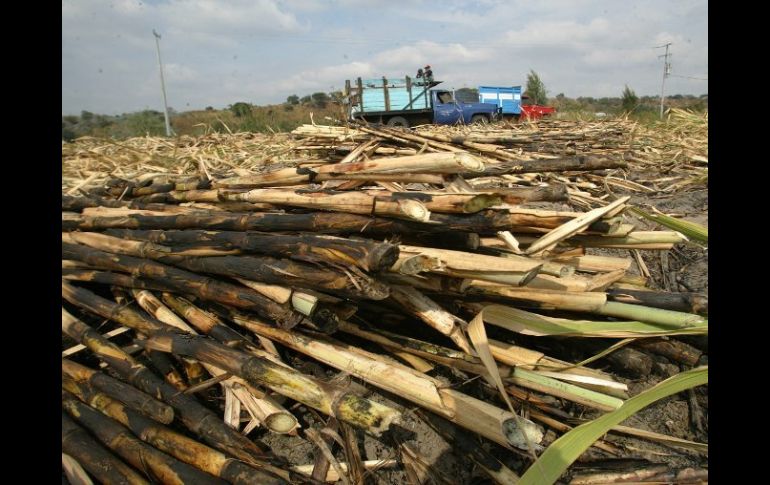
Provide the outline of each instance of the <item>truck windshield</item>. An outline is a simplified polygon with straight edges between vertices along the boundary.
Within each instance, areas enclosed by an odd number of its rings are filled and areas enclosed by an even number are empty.
[[[438,92],[437,96],[439,100],[442,104],[445,104],[453,102],[452,92]]]

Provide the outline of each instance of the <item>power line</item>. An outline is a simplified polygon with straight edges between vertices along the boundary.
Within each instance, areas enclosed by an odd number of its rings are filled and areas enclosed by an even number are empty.
[[[688,76],[672,74],[670,74],[671,77],[675,77],[682,78],[691,79],[695,80],[708,81],[708,78],[703,78]]]

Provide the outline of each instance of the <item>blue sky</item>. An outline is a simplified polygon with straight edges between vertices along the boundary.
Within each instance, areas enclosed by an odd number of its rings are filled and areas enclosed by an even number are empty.
[[[663,66],[657,46],[672,41],[672,76],[665,81],[667,94],[707,94],[708,88],[708,75],[708,1],[698,0],[604,1],[574,0],[509,1],[499,0],[454,1],[344,0],[217,0],[62,0],[62,114],[78,114],[82,110],[108,114],[163,108],[153,30],[159,31],[169,105],[179,111],[213,106],[220,108],[239,101],[261,104],[281,103],[290,95],[342,89],[346,78],[414,75],[418,67],[431,63],[435,76],[448,88],[525,84],[529,69],[537,71],[551,96],[619,96],[627,83],[639,95],[659,95]]]

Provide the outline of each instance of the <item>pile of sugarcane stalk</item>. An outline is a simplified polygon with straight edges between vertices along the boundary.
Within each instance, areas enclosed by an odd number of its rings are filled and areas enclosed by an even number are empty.
[[[685,366],[696,366],[703,352],[671,336],[707,333],[707,296],[649,290],[645,278],[632,274],[633,258],[593,254],[593,249],[667,250],[687,239],[676,231],[642,231],[625,215],[630,197],[607,197],[581,211],[531,206],[572,199],[564,188],[507,184],[492,188],[473,187],[473,179],[580,172],[585,176],[627,166],[622,158],[610,156],[519,157],[511,146],[603,139],[601,130],[516,135],[492,129],[465,137],[437,130],[401,131],[363,126],[348,128],[307,126],[297,132],[304,143],[320,143],[307,157],[257,168],[274,160],[249,160],[247,170],[222,161],[188,158],[146,170],[154,155],[137,148],[132,171],[104,173],[102,165],[88,166],[62,186],[62,441],[66,473],[107,483],[206,483],[365,482],[371,468],[401,466],[412,480],[434,473],[417,445],[398,446],[399,459],[362,460],[359,449],[361,432],[384,440],[414,412],[499,483],[514,483],[518,473],[473,443],[476,435],[528,460],[548,445],[547,430],[563,433],[584,413],[599,415],[619,408],[629,396],[627,385],[613,373],[562,359],[535,348],[531,339],[570,338],[587,353],[597,353],[596,338],[626,339],[605,354],[616,371],[649,374],[651,353]],[[313,465],[290,463],[251,438],[261,432],[305,437],[318,451]],[[374,399],[346,380],[321,378],[296,365],[296,361],[312,361],[386,393],[387,400]],[[676,447],[679,441],[702,451],[704,445],[628,427],[620,432]],[[593,447],[608,456],[627,456],[607,438]],[[325,422],[321,433],[298,414],[298,405]],[[476,392],[459,385],[480,376]],[[347,152],[330,148],[337,143],[353,144]],[[335,444],[345,452],[343,464],[334,455]],[[113,152],[90,147],[107,160]],[[442,370],[456,380],[449,386]],[[64,163],[76,164],[70,152]],[[284,152],[300,151],[295,143]]]

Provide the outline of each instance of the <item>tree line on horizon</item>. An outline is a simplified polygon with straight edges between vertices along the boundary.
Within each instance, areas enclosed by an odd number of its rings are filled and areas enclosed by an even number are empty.
[[[308,121],[310,112],[314,113],[316,120],[332,117],[338,119],[345,115],[342,106],[343,95],[341,91],[328,92],[317,92],[303,96],[290,94],[282,104],[259,106],[240,100],[220,110],[208,105],[204,110],[179,112],[169,107],[171,124],[177,134],[199,135],[211,131],[221,132],[251,131],[255,132],[290,131]],[[584,97],[570,98],[561,93],[549,98],[544,82],[535,71],[531,70],[527,77],[525,93],[531,103],[554,106],[558,112],[637,116],[646,120],[659,111],[659,96],[638,96],[627,84],[619,97]],[[112,116],[83,111],[78,115],[62,115],[62,140],[69,141],[82,136],[95,136],[120,139],[136,136],[161,136],[165,134],[164,116],[162,111],[145,109],[141,111]],[[666,97],[666,106],[701,111],[708,109],[708,94],[698,96],[675,94]],[[455,91],[457,101],[478,102],[478,90],[474,88],[462,88]]]

